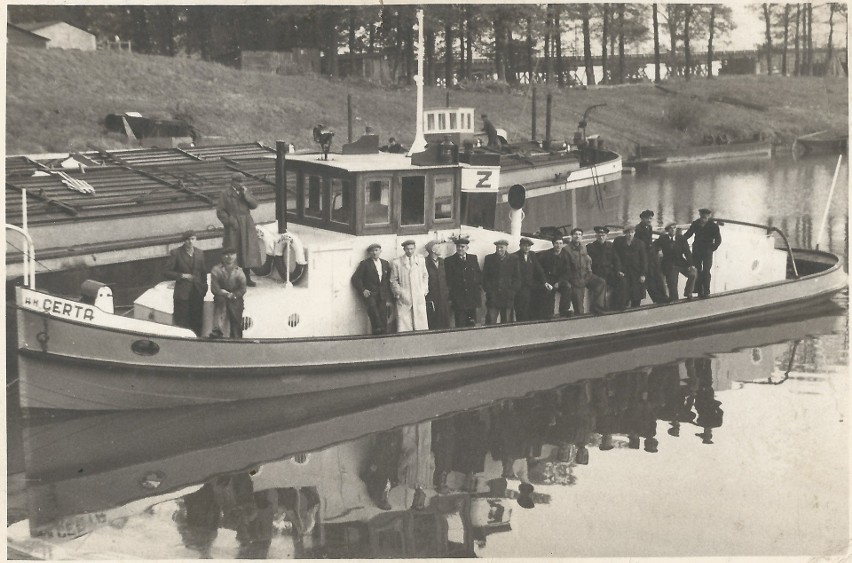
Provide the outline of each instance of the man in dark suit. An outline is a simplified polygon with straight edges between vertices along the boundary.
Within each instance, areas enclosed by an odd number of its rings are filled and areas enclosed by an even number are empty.
[[[487,309],[486,324],[495,324],[499,315],[501,324],[511,322],[515,295],[520,286],[520,272],[516,258],[507,253],[508,241],[502,239],[495,242],[495,253],[486,256],[483,269],[483,288],[486,294],[486,305]]]
[[[654,303],[664,303],[668,301],[669,297],[666,292],[665,282],[661,266],[657,248],[653,243],[653,233],[652,220],[654,216],[654,212],[646,209],[640,215],[640,221],[635,227],[635,238],[643,242],[647,253],[647,273],[646,286],[648,294]]]
[[[570,264],[566,255],[563,251],[564,247],[564,237],[560,234],[552,237],[553,249],[538,253],[539,260],[545,275],[545,285],[546,293],[542,300],[542,318],[548,319],[554,316],[555,294],[560,293],[559,315],[565,317],[570,316],[571,296],[571,288],[568,280]]]
[[[613,247],[618,255],[625,281],[625,294],[619,308],[639,306],[645,295],[645,284],[648,264],[647,253],[644,242],[635,237],[635,228],[629,224],[623,230],[623,235],[616,238],[613,243]]]
[[[697,273],[693,263],[692,255],[689,246],[680,229],[676,229],[676,223],[670,223],[665,228],[665,234],[660,236],[655,243],[662,253],[661,268],[666,280],[670,302],[678,301],[678,277],[680,273],[687,278],[686,288],[684,294],[688,299],[692,299],[692,295]]]
[[[428,286],[429,290],[426,296],[426,303],[428,326],[430,330],[450,328],[449,295],[449,290],[446,279],[446,269],[444,260],[435,249],[439,242],[434,240],[424,245],[428,254],[425,261],[429,279]]]
[[[352,284],[365,301],[373,334],[386,334],[388,330],[388,323],[387,308],[391,300],[392,293],[390,283],[391,267],[389,262],[379,257],[382,251],[381,245],[374,243],[368,246],[367,250],[369,257],[360,262],[351,279]]]
[[[520,248],[514,255],[518,263],[520,278],[519,288],[515,295],[514,305],[515,319],[520,322],[532,320],[539,318],[539,302],[544,290],[544,272],[535,253],[529,251],[534,243],[528,238],[520,238]]]
[[[619,258],[611,242],[606,240],[609,230],[606,226],[595,226],[594,231],[597,239],[586,246],[587,252],[592,261],[591,267],[594,274],[605,280],[607,287],[604,296],[604,303],[606,308],[613,309],[616,302],[621,299],[624,274],[623,274]]]
[[[707,297],[710,293],[711,272],[713,261],[713,254],[721,244],[721,236],[718,224],[712,220],[712,210],[703,207],[699,212],[700,217],[692,223],[683,237],[687,240],[694,235],[695,239],[692,246],[693,259],[697,270],[697,279],[695,290],[701,297]]]
[[[193,231],[188,231],[182,234],[183,243],[181,247],[171,250],[164,274],[167,279],[176,280],[173,293],[174,307],[173,319],[176,326],[188,328],[200,335],[202,330],[203,310],[203,301],[208,289],[207,280],[207,274],[203,251],[195,247],[196,235]]]
[[[445,260],[446,274],[449,291],[451,306],[457,328],[475,326],[476,322],[476,312],[481,304],[481,284],[482,276],[477,256],[467,253],[469,240],[463,237],[456,239],[456,253]]]

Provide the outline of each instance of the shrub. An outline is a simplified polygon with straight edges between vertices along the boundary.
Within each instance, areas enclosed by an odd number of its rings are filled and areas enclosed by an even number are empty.
[[[672,127],[681,132],[685,132],[699,127],[701,113],[703,113],[700,102],[680,96],[671,99],[665,111],[666,122]]]

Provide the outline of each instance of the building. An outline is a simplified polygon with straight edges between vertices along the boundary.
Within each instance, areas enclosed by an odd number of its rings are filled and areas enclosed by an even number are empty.
[[[16,25],[11,23],[7,23],[7,45],[30,48],[47,48],[50,39],[34,33]]]
[[[96,50],[96,38],[93,34],[64,22],[60,21],[45,21],[14,24],[18,27],[49,40],[46,48],[74,49],[88,51],[92,51]]]

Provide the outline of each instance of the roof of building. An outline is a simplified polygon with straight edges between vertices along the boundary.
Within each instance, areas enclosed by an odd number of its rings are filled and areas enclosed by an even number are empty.
[[[59,20],[47,20],[49,21],[18,23],[14,25],[20,28],[29,31],[36,31],[48,27],[59,24],[64,24],[79,30],[89,33],[89,32],[83,29],[63,21]]]
[[[7,27],[10,27],[16,30],[47,42],[51,40],[50,39],[37,34],[24,27],[19,24],[14,24],[10,22],[7,22]]]

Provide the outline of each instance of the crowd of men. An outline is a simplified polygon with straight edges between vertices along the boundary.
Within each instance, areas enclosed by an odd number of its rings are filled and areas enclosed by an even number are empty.
[[[476,326],[485,293],[484,324],[518,322],[584,315],[588,295],[591,315],[639,306],[646,295],[656,304],[678,301],[679,276],[686,278],[683,296],[687,299],[709,297],[713,254],[721,243],[720,231],[709,209],[699,209],[699,216],[684,233],[674,222],[665,226],[665,233],[654,239],[652,223],[654,211],[646,210],[640,213],[640,224],[624,226],[621,235],[609,242],[609,227],[594,226],[595,241],[584,245],[582,228],[572,229],[568,243],[560,232],[552,238],[552,249],[532,253],[533,240],[520,238],[518,252],[508,253],[509,242],[503,238],[494,242],[495,252],[485,257],[481,269],[478,257],[468,252],[470,241],[465,236],[454,239],[456,252],[445,259],[438,254],[439,241],[427,243],[425,258],[418,254],[416,242],[410,239],[402,243],[404,254],[390,262],[380,258],[382,247],[375,242],[368,247],[368,257],[360,263],[352,278],[352,284],[364,299],[373,334],[385,334],[392,330],[391,313],[395,301],[397,331],[445,329],[455,327]]]

